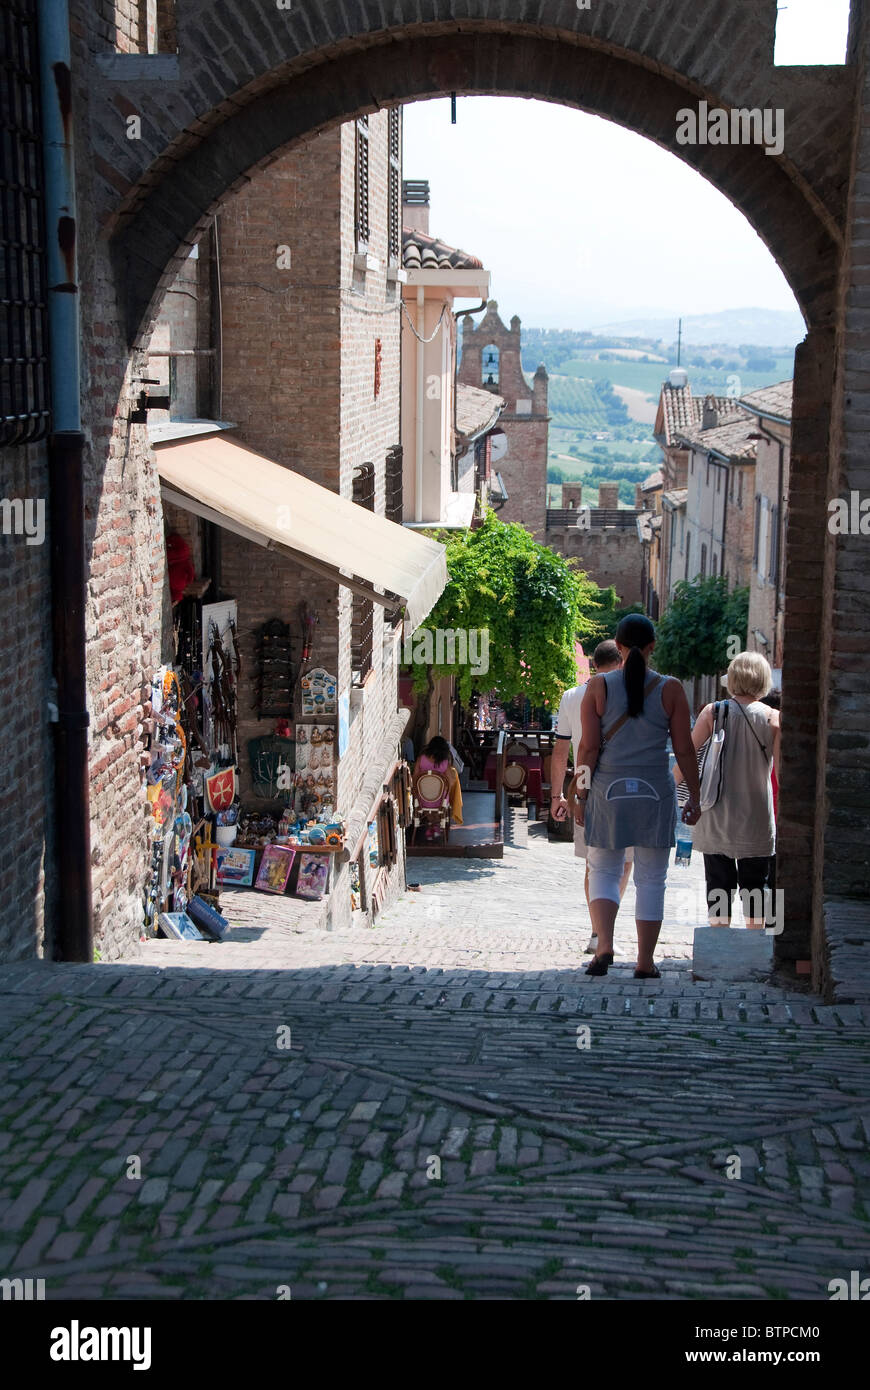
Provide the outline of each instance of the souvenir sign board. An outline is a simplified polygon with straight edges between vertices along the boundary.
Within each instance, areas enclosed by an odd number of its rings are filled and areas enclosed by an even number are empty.
[[[226,847],[216,850],[216,871],[218,884],[245,886],[252,886],[256,855],[256,850],[231,847]]]
[[[303,675],[300,682],[301,690],[302,714],[308,717],[321,717],[334,716],[338,713],[337,692],[337,681],[335,676],[330,674],[324,668],[314,668]]]
[[[268,845],[264,849],[255,887],[264,891],[280,894],[285,892],[295,856],[295,850],[284,846]]]
[[[201,941],[205,939],[191,918],[185,912],[164,912],[159,914],[158,921],[160,928],[166,936],[172,939]]]

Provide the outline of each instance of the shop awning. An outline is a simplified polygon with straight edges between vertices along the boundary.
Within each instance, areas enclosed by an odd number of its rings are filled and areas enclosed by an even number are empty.
[[[406,607],[406,622],[412,630],[424,621],[448,582],[444,546],[369,511],[261,455],[220,432],[154,445],[164,499],[275,551],[292,557],[300,564],[388,608]]]

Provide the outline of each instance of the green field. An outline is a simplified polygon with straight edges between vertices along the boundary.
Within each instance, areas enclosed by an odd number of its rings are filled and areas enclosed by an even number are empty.
[[[661,364],[654,363],[601,361],[591,358],[573,357],[559,366],[559,376],[551,379],[551,396],[553,382],[565,377],[573,377],[590,381],[610,381],[612,385],[641,390],[654,401],[658,400],[661,388],[669,369]],[[777,358],[775,369],[761,373],[742,368],[735,372],[708,366],[687,368],[693,395],[715,394],[725,395],[736,386],[740,394],[790,379],[793,373],[793,358]],[[738,382],[731,381],[731,377],[738,377]]]

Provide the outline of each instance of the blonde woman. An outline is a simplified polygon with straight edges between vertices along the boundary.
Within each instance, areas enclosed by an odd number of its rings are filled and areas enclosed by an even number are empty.
[[[771,762],[779,774],[780,712],[760,702],[772,687],[771,667],[759,652],[741,652],[731,662],[722,684],[727,688],[727,718],[724,748],[724,791],[715,805],[704,813],[694,832],[694,846],[703,853],[710,926],[729,927],[734,890],[753,894],[743,902],[762,901],[775,844],[775,827],[771,775]],[[714,704],[702,709],[691,734],[697,751],[714,731]],[[764,917],[746,915],[746,927],[759,930],[765,926]],[[677,784],[683,779],[677,767],[673,770]],[[727,900],[727,915],[723,915],[720,907]]]

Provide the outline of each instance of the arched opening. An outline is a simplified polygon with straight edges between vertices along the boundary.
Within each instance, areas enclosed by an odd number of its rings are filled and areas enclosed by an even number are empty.
[[[222,103],[159,147],[134,152],[144,163],[107,221],[118,280],[125,290],[128,340],[140,345],[149,334],[161,296],[222,200],[245,183],[250,174],[311,135],[377,109],[450,92],[515,95],[568,105],[602,116],[635,131],[681,157],[718,188],[746,216],[785,273],[811,332],[798,364],[798,376],[813,385],[795,443],[804,456],[794,481],[817,487],[827,468],[827,437],[833,361],[832,343],[847,180],[842,156],[820,162],[817,151],[825,130],[810,131],[805,120],[788,152],[774,158],[753,144],[726,153],[712,145],[676,145],[677,113],[694,102],[728,105],[736,84],[713,65],[707,72],[690,53],[685,70],[612,42],[604,44],[576,34],[539,31],[532,37],[521,28],[482,22],[459,35],[412,25],[400,32],[359,37],[352,52],[343,44],[276,67],[248,85],[240,103]],[[799,763],[816,753],[811,733],[795,745],[795,788],[800,780]],[[828,130],[850,98],[845,83],[842,94],[830,101]],[[806,954],[806,926],[797,951]],[[762,69],[771,56],[760,47]],[[805,825],[796,839],[806,841]]]
[[[251,94],[244,105],[214,110],[194,131],[179,132],[171,150],[163,150],[114,209],[111,247],[128,296],[127,323],[131,342],[139,343],[149,329],[161,291],[172,281],[189,249],[222,201],[256,169],[311,134],[385,106],[443,95],[444,90],[528,97],[572,106],[622,124],[678,155],[722,191],[746,216],[785,273],[808,323],[826,321],[833,312],[833,291],[840,237],[836,219],[842,199],[812,185],[793,157],[770,157],[760,145],[745,144],[736,155],[712,144],[677,144],[678,113],[701,98],[711,109],[727,103],[716,91],[691,84],[676,71],[653,72],[632,56],[580,45],[577,38],[475,33],[447,38],[408,31],[408,37],[337,56],[278,85],[278,74],[270,74],[269,89]]]

